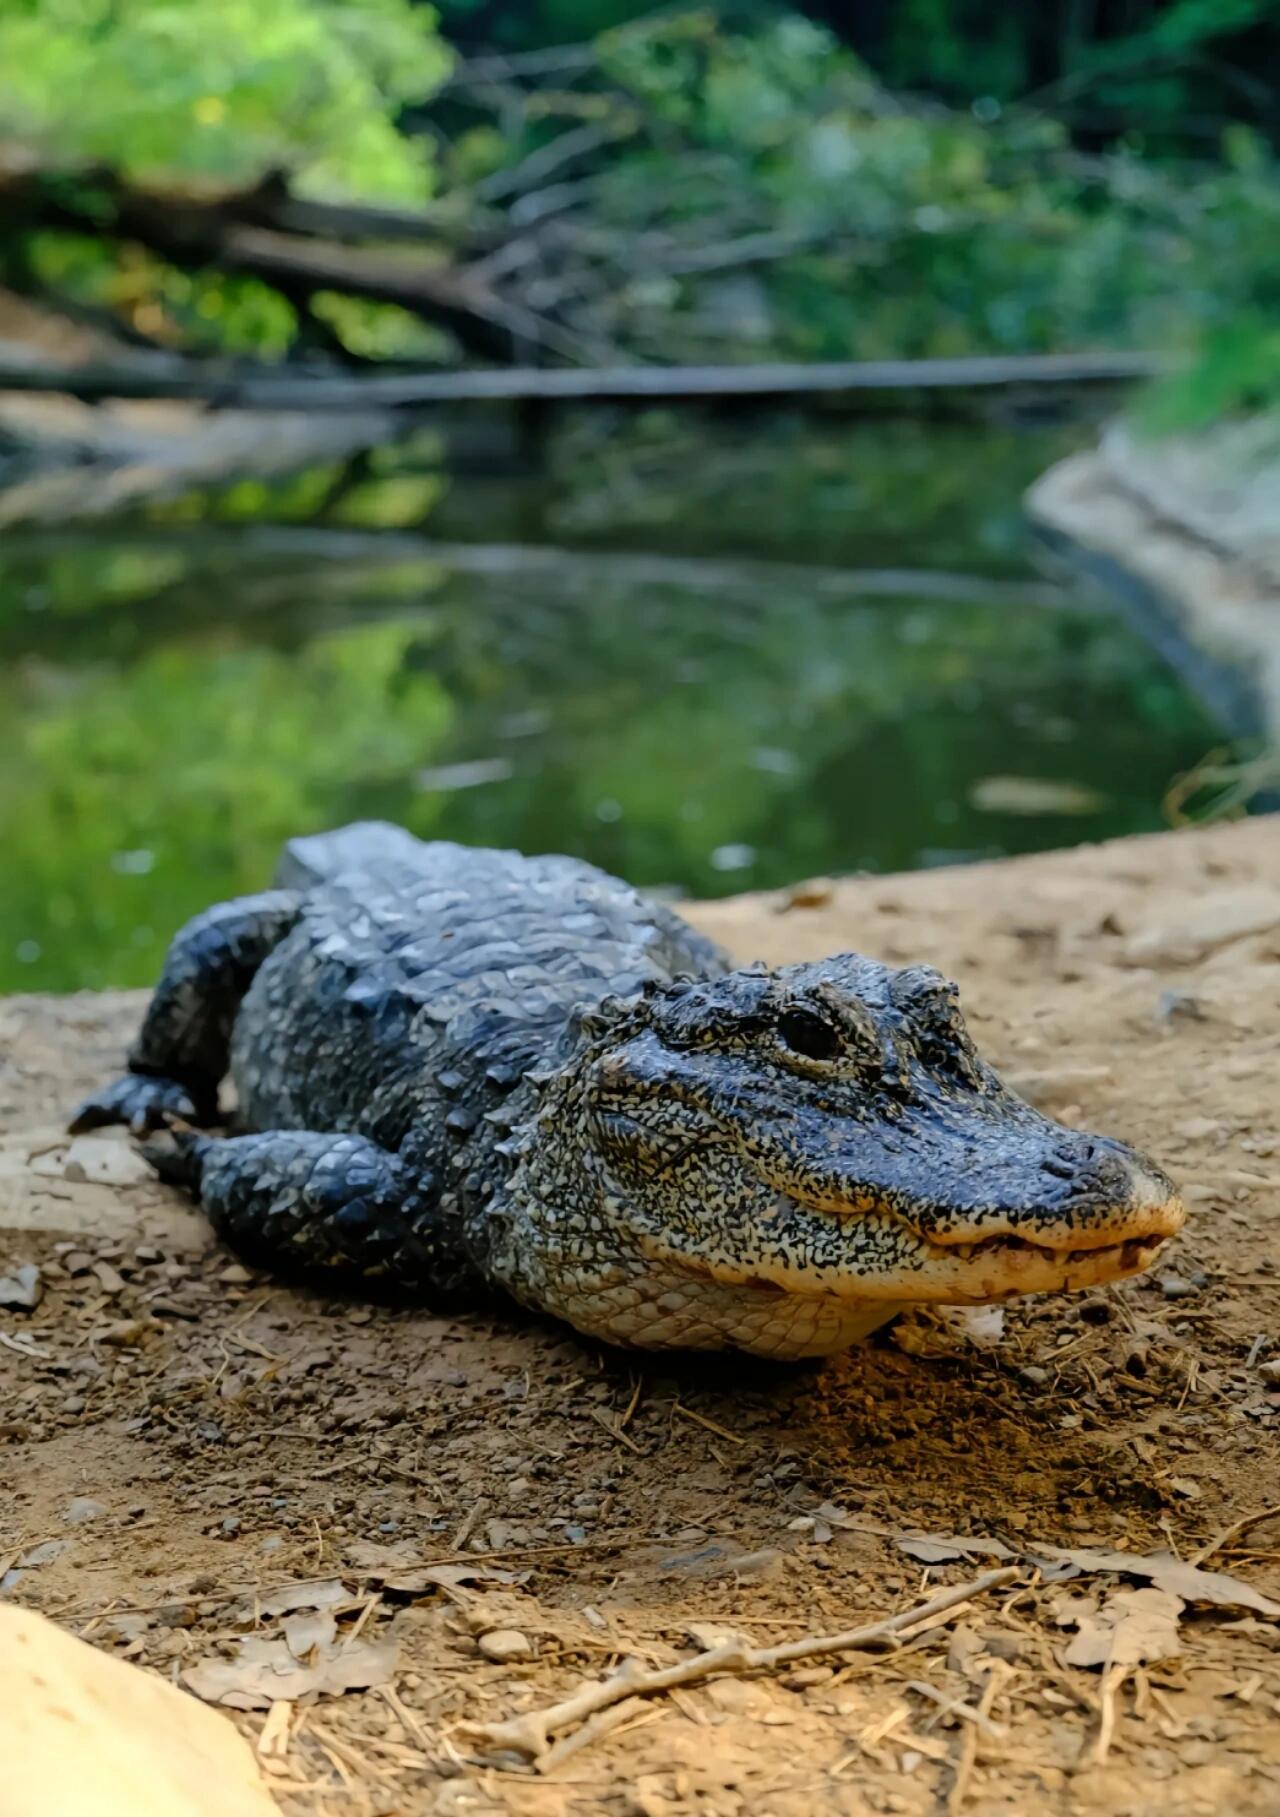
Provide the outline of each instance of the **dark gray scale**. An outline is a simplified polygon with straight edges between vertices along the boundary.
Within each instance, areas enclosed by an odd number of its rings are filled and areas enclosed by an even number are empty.
[[[217,1227],[256,1260],[389,1278],[411,1292],[477,1284],[475,1244],[463,1241],[458,1200],[482,1204],[511,1120],[502,1107],[518,1098],[525,1073],[568,1055],[574,1011],[687,971],[721,974],[726,964],[714,947],[668,912],[581,861],[418,842],[396,828],[363,825],[291,843],[280,868],[281,890],[211,910],[176,936],[125,1077],[80,1108],[75,1128],[121,1119],[146,1132],[175,1113],[192,1126],[216,1120],[218,1083],[229,1069],[235,1088],[234,1138],[217,1142],[180,1129],[148,1152],[163,1173],[196,1191]]]

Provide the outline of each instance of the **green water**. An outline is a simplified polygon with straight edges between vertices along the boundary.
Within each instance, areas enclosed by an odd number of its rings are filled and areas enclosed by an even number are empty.
[[[1156,828],[1166,785],[1216,741],[1217,729],[1166,666],[1107,608],[1049,591],[1031,566],[1017,506],[1023,486],[1086,431],[755,418],[716,427],[657,415],[637,423],[578,417],[556,429],[535,457],[482,421],[453,444],[436,434],[271,488],[254,481],[169,504],[141,518],[8,532],[0,546],[0,991],[147,983],[175,926],[212,900],[262,885],[284,836],[362,815],[390,817],[425,835],[575,852],[643,884],[711,895],[824,873],[923,866]]]

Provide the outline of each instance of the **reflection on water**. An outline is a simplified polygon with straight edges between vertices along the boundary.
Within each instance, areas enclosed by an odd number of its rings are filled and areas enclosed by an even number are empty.
[[[767,423],[708,431],[658,418],[604,433],[577,419],[556,436],[535,481],[500,447],[473,473],[422,441],[269,491],[257,484],[168,507],[151,521],[11,534],[0,554],[0,830],[6,877],[0,905],[0,990],[148,982],[173,927],[214,898],[261,886],[285,835],[360,815],[387,816],[424,835],[574,852],[644,884],[709,894],[858,869],[886,870],[1038,848],[1157,826],[1164,787],[1214,741],[1214,728],[1162,663],[1106,610],[1057,594],[1029,571],[1016,531],[1019,490],[1062,447],[1063,433],[983,430],[980,460],[972,427]]]

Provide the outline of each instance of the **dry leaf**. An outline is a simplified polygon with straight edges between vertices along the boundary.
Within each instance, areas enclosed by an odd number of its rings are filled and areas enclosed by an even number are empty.
[[[340,1579],[329,1579],[283,1586],[258,1598],[258,1607],[263,1615],[283,1615],[299,1609],[327,1609],[356,1601]]]
[[[284,1638],[251,1635],[240,1642],[234,1659],[209,1659],[183,1671],[182,1678],[187,1687],[202,1699],[242,1710],[269,1708],[275,1702],[292,1702],[305,1695],[336,1696],[348,1690],[365,1689],[391,1681],[400,1651],[394,1641],[358,1641],[344,1647],[339,1642],[326,1649],[318,1649],[313,1664],[298,1663]]]
[[[410,1541],[393,1542],[384,1546],[365,1541],[354,1541],[347,1549],[350,1560],[361,1576],[395,1594],[418,1595],[433,1586],[447,1589],[474,1583],[502,1585],[519,1585],[528,1581],[531,1572],[502,1569],[479,1558],[473,1563],[421,1563],[416,1546]]]
[[[1029,1549],[1027,1556],[1035,1562],[1053,1561],[1045,1576],[1058,1579],[1091,1573],[1112,1573],[1145,1580],[1185,1602],[1206,1603],[1222,1607],[1251,1609],[1273,1618],[1280,1617],[1280,1605],[1250,1585],[1230,1575],[1189,1565],[1166,1553],[1139,1555],[1116,1551],[1084,1549],[1071,1550],[1039,1544]]]
[[[528,1571],[517,1572],[486,1565],[482,1562],[475,1565],[453,1564],[427,1565],[418,1572],[386,1580],[386,1587],[391,1589],[404,1588],[409,1579],[419,1579],[423,1587],[434,1585],[448,1588],[471,1584],[518,1585],[527,1581],[530,1575]]]
[[[1000,1560],[1012,1560],[1020,1556],[999,1540],[974,1536],[946,1536],[934,1534],[919,1535],[898,1535],[895,1542],[899,1550],[925,1564],[945,1563],[972,1557],[989,1557]]]
[[[332,1613],[326,1610],[307,1610],[296,1612],[285,1617],[281,1624],[289,1649],[299,1661],[306,1662],[310,1655],[331,1649],[336,1638],[336,1622]]]
[[[830,1502],[825,1502],[813,1511],[811,1518],[822,1521],[832,1528],[883,1537],[894,1537],[893,1529],[883,1523],[859,1516],[850,1515],[844,1508]]]
[[[69,1547],[70,1541],[63,1539],[50,1539],[41,1542],[24,1552],[16,1562],[17,1568],[22,1569],[37,1567],[57,1559]]]
[[[418,1548],[412,1541],[404,1540],[381,1543],[365,1540],[353,1540],[346,1546],[346,1555],[351,1565],[363,1575],[379,1576],[386,1572],[418,1566],[421,1562]]]
[[[414,1570],[393,1571],[384,1576],[374,1573],[369,1574],[370,1579],[387,1592],[409,1596],[421,1595],[433,1586],[447,1590],[475,1584],[515,1586],[528,1582],[529,1571],[516,1572],[485,1566],[482,1562],[472,1566],[457,1564],[426,1565]]]
[[[1057,1617],[1061,1626],[1074,1625],[1078,1630],[1065,1653],[1066,1664],[1087,1667],[1134,1666],[1176,1657],[1182,1650],[1177,1621],[1183,1609],[1182,1600],[1162,1590],[1150,1588],[1116,1592],[1099,1607],[1083,1597],[1064,1604]]]

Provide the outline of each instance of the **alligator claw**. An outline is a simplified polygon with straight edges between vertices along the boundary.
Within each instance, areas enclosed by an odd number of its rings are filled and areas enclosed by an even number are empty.
[[[198,1188],[202,1155],[210,1140],[176,1116],[163,1115],[158,1126],[148,1138],[140,1143],[140,1154],[160,1179],[167,1183],[191,1189]]]
[[[160,1127],[168,1115],[173,1115],[197,1123],[204,1120],[189,1092],[174,1081],[137,1074],[126,1074],[83,1102],[76,1111],[68,1126],[70,1134],[79,1134],[105,1125],[125,1124],[135,1137],[143,1137]]]

